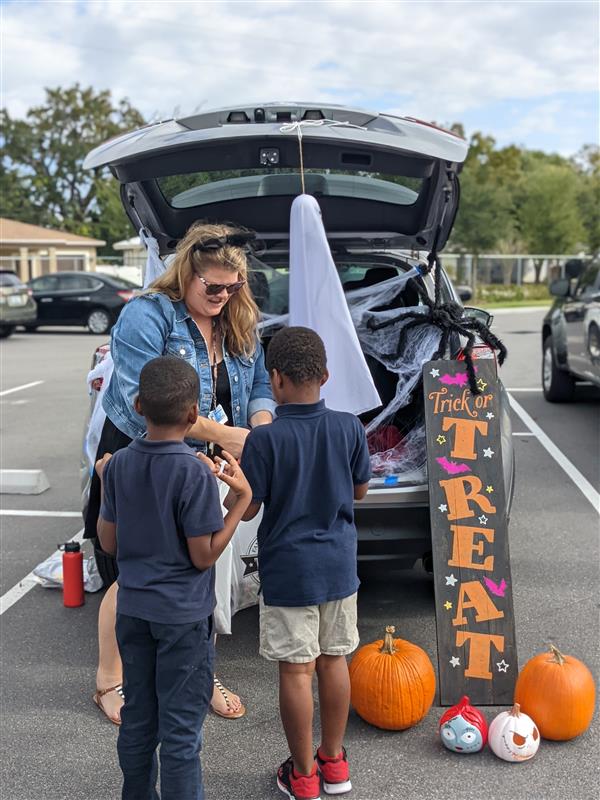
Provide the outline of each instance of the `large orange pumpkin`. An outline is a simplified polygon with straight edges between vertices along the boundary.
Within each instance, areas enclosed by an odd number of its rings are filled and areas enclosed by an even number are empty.
[[[523,711],[534,719],[542,736],[547,739],[560,741],[572,739],[585,731],[589,726],[594,712],[595,702],[595,686],[593,677],[587,666],[574,657],[564,655],[552,644],[549,652],[538,655],[529,660],[519,674],[515,690],[515,702],[519,703]]]
[[[394,626],[387,626],[384,640],[379,640],[364,646],[357,651],[350,664],[351,700],[356,711],[364,720],[377,727],[390,730],[404,730],[417,724],[427,713],[433,701],[436,684],[434,669],[428,656],[421,648],[401,639],[393,639]]]

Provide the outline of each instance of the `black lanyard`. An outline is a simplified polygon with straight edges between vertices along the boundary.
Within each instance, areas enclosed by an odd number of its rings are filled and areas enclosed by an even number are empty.
[[[217,386],[218,374],[217,351],[217,330],[218,326],[216,320],[213,320],[212,327],[212,339],[213,359],[211,367],[212,381],[212,386],[211,411],[217,408]]]

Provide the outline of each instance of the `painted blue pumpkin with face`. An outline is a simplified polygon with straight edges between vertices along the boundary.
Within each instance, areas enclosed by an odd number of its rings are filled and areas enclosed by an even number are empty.
[[[469,698],[464,696],[459,703],[446,711],[439,721],[439,731],[441,739],[445,747],[454,752],[464,754],[480,752],[485,745],[487,738],[487,723],[481,711],[469,705]]]

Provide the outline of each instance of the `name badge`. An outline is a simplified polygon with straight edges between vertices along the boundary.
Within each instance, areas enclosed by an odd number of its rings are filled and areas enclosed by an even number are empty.
[[[228,422],[228,417],[220,403],[215,409],[210,411],[208,415],[209,419],[223,425]]]

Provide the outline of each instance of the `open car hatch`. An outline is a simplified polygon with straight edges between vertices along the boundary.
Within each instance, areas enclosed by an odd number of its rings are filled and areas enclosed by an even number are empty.
[[[300,160],[302,151],[305,191],[317,197],[328,234],[400,249],[430,250],[439,227],[438,251],[444,246],[452,227],[459,201],[458,175],[469,146],[459,136],[421,121],[328,105],[285,103],[272,103],[258,106],[221,109],[150,125],[111,140],[90,152],[83,165],[89,168],[109,167],[121,184],[122,203],[136,230],[143,225],[158,239],[161,253],[171,252],[190,225],[198,219],[233,222],[254,230],[263,238],[287,238],[291,203],[302,190]]]

